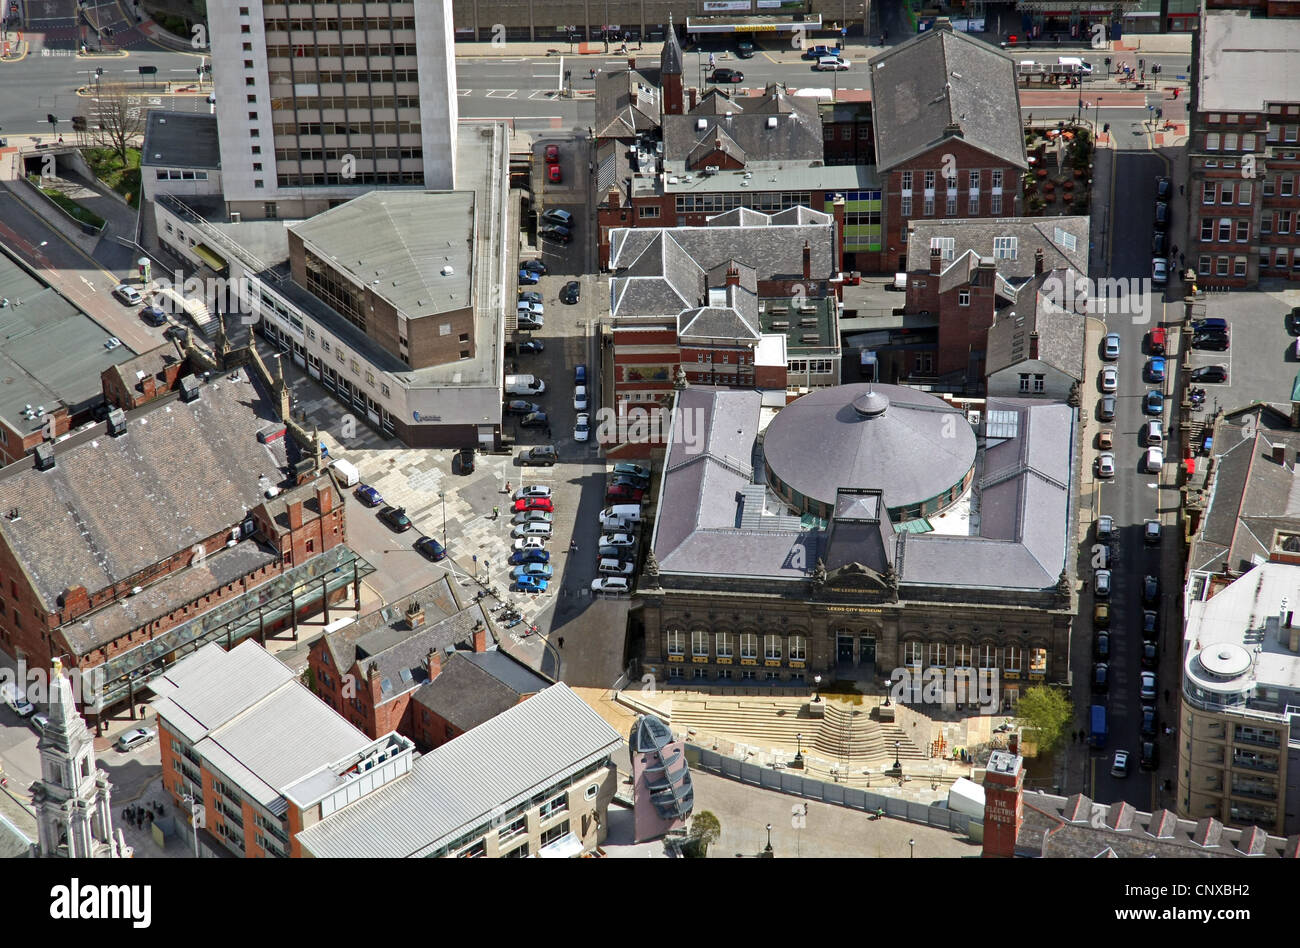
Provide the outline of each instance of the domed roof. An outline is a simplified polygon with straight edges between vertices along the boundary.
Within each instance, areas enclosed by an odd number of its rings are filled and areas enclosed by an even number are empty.
[[[672,23],[672,18],[670,12],[668,28],[661,54],[660,72],[662,76],[683,74],[683,54]]]
[[[801,397],[780,410],[767,428],[762,447],[769,472],[786,486],[815,501],[833,506],[838,487],[881,488],[889,508],[902,508],[927,501],[961,483],[974,464],[977,446],[975,434],[961,412],[933,395],[900,386],[876,384],[851,384],[815,391]]]

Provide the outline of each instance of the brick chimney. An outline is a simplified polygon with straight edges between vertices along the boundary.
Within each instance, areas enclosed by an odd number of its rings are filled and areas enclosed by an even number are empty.
[[[371,662],[366,670],[366,679],[369,692],[373,702],[376,705],[382,701],[382,687],[380,670],[377,662]]]
[[[89,610],[89,600],[86,588],[82,584],[66,587],[60,597],[60,604],[66,616],[70,617],[83,614]]]
[[[1035,330],[1029,334],[1029,359],[1038,359],[1039,353],[1039,333]]]
[[[844,268],[845,225],[846,203],[844,195],[837,195],[833,203],[833,215],[835,222],[835,264],[837,271]]]
[[[689,109],[693,110],[697,103],[697,95],[698,91],[695,87],[691,87],[688,91]]]
[[[806,280],[811,279],[812,259],[810,242],[805,240],[802,252],[803,278]]]
[[[984,780],[985,802],[983,857],[988,858],[1010,858],[1014,856],[1017,836],[1023,820],[1023,786],[1024,774],[1022,757],[1002,751],[994,751],[988,762]]]
[[[323,515],[332,512],[333,506],[333,491],[327,480],[322,480],[317,483],[316,492],[319,509]]]
[[[295,530],[300,529],[303,525],[303,502],[300,500],[294,500],[288,504],[287,508],[290,528]]]
[[[411,630],[417,629],[424,624],[425,616],[425,610],[423,605],[416,600],[412,600],[406,608],[405,617]]]
[[[1041,247],[1035,250],[1035,275],[1041,275],[1044,270],[1044,265],[1045,257],[1043,249]]]
[[[439,675],[441,671],[442,665],[441,653],[435,649],[430,649],[426,657],[426,668],[429,681],[435,680]]]
[[[725,283],[726,286],[740,286],[740,274],[737,266],[733,260],[728,266]]]
[[[941,272],[942,262],[942,249],[939,247],[931,247],[930,252],[930,273],[935,276]]]
[[[141,381],[141,387],[142,393],[146,401],[151,400],[155,397],[157,390],[157,383],[153,375],[146,375]]]
[[[472,638],[474,653],[482,653],[487,651],[487,630],[485,625],[479,619],[476,623]]]

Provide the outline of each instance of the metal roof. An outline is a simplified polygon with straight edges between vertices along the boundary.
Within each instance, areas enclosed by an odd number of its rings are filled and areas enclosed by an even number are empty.
[[[558,683],[415,760],[410,773],[348,805],[298,834],[303,849],[317,857],[409,857],[425,855],[546,788],[552,787],[589,765],[609,757],[624,744],[620,735],[563,683]]]

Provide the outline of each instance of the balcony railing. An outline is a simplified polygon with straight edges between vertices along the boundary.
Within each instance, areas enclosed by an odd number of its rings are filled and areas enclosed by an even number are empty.
[[[1278,792],[1276,788],[1269,789],[1269,788],[1257,786],[1241,786],[1233,785],[1230,791],[1230,796],[1243,796],[1257,799],[1276,800],[1278,797]]]
[[[1251,735],[1244,733],[1235,733],[1233,739],[1235,743],[1246,743],[1264,747],[1279,748],[1281,743],[1279,736]]]
[[[1234,768],[1243,768],[1272,773],[1278,772],[1279,767],[1277,759],[1248,756],[1234,756],[1232,764]]]

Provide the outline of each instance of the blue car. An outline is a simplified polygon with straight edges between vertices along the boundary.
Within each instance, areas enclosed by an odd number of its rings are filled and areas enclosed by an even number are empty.
[[[530,270],[520,269],[518,275],[518,280],[521,285],[534,285],[540,282],[540,276]]]
[[[359,500],[367,506],[372,508],[380,505],[385,502],[379,492],[374,488],[365,484],[361,484],[356,488],[355,495]]]
[[[1163,381],[1165,378],[1165,360],[1162,358],[1151,358],[1147,364],[1147,373],[1149,381]]]
[[[1148,390],[1144,400],[1143,409],[1146,414],[1158,416],[1162,414],[1164,398],[1163,393],[1158,390]]]
[[[527,576],[522,576],[515,580],[513,585],[514,591],[528,593],[543,593],[547,591],[548,585],[548,581],[542,578]]]
[[[511,570],[511,578],[517,580],[525,578],[550,579],[553,575],[553,569],[550,565],[542,563],[531,563],[519,566]]]
[[[513,566],[534,563],[549,563],[549,551],[542,549],[535,549],[533,550],[523,550],[514,552],[509,559],[509,564]]]
[[[442,544],[433,538],[423,537],[415,543],[415,549],[428,558],[433,561],[440,561],[446,557],[446,550]]]
[[[579,364],[575,366],[574,379],[575,386],[583,385],[587,385],[587,368],[585,364]]]

